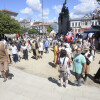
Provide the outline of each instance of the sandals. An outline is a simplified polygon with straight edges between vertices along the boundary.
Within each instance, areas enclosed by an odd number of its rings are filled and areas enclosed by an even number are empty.
[[[6,82],[8,80],[6,79],[5,78],[3,82]]]
[[[8,80],[11,80],[12,79],[10,75],[8,78]]]

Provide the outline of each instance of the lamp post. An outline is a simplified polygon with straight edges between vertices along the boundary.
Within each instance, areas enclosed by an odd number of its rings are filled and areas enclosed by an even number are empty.
[[[43,22],[42,26],[43,38],[44,36],[44,29],[43,31],[44,27],[44,23],[43,12],[43,0],[42,1],[42,24]]]

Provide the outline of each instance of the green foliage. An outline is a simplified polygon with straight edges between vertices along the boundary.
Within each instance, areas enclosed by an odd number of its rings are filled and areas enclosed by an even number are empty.
[[[53,29],[53,28],[50,24],[47,28],[47,32],[50,33]]]
[[[41,33],[36,29],[34,28],[32,29],[31,29],[27,32],[30,34],[34,34],[39,33],[37,34]]]
[[[20,25],[17,20],[11,18],[10,15],[5,14],[4,12],[0,11],[0,34],[10,34],[17,33],[17,35],[20,31]]]
[[[20,30],[21,35],[22,34],[28,32],[29,30],[29,28],[21,27]]]

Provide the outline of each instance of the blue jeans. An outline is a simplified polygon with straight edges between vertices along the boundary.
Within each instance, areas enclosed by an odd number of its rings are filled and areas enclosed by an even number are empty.
[[[45,52],[48,53],[49,53],[48,48],[49,47],[45,47]]]
[[[78,81],[78,86],[81,86],[81,79],[82,75],[77,73],[75,73],[76,80]]]
[[[16,62],[18,61],[18,55],[17,54],[13,54],[13,61]]]

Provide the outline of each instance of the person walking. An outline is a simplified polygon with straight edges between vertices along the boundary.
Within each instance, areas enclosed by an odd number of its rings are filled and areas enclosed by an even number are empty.
[[[12,50],[13,60],[15,63],[18,61],[18,50],[16,46],[15,47],[14,43],[12,43],[11,50]]]
[[[76,51],[76,53],[73,59],[73,71],[75,74],[76,79],[78,83],[77,86],[81,86],[81,78],[85,73],[86,65],[86,61],[85,57],[80,53],[82,52],[81,48],[78,47]]]
[[[4,45],[2,41],[0,41],[0,70],[4,78],[4,81],[2,82],[6,82],[7,81],[7,77],[6,77],[5,72],[6,70],[8,77],[8,79],[10,79],[9,68],[8,63],[10,63],[9,55],[8,54],[7,50]]]
[[[23,51],[23,59],[28,60],[28,52],[27,48],[26,43],[23,43],[23,45],[21,47]]]
[[[22,60],[21,59],[20,53],[21,49],[21,44],[18,40],[16,47],[17,45],[18,55],[18,61]]]
[[[36,52],[35,47],[36,49],[35,44],[35,40],[33,40],[32,45],[33,55],[35,59],[36,57]]]
[[[46,39],[45,43],[44,41],[45,53],[49,53],[48,49],[49,47],[49,41]]]
[[[85,47],[84,50],[85,50],[85,54],[84,55],[86,59],[86,68],[84,80],[85,82],[87,79],[88,75],[90,71],[90,64],[91,62],[89,58],[90,58],[91,56],[93,61],[93,56],[91,55],[89,51],[91,49],[89,47]]]
[[[68,85],[68,80],[71,74],[69,68],[68,67],[68,63],[73,61],[69,59],[66,55],[66,50],[62,50],[60,54],[59,62],[60,62],[59,66],[60,78],[60,84],[62,88],[63,84],[63,80],[65,80],[65,86],[67,89]]]
[[[39,43],[39,52],[41,59],[43,55],[43,48],[44,48],[42,40],[40,40]]]

